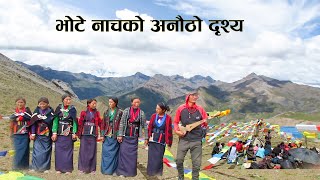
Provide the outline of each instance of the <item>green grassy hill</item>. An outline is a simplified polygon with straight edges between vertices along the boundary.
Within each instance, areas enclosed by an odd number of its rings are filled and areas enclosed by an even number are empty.
[[[34,110],[37,105],[38,99],[43,96],[48,97],[50,102],[51,106],[55,108],[61,101],[61,97],[65,92],[57,87],[51,82],[44,79],[29,70],[0,54],[0,114],[4,116],[10,115],[14,111],[15,107],[15,99],[20,96],[25,98],[27,101],[27,106]],[[83,108],[84,104],[79,101],[75,99],[73,104],[78,108]]]

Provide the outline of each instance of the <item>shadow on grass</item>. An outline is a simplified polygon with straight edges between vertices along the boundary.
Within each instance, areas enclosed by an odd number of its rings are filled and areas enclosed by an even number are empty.
[[[138,163],[137,167],[141,173],[142,173],[145,178],[145,179],[150,180],[159,180],[159,178],[155,176],[148,176],[147,173],[147,168],[142,164]]]
[[[239,178],[239,177],[228,174],[227,174],[220,172],[216,171],[212,171],[212,172],[225,176],[229,178],[231,177],[239,180],[248,180],[245,178]]]

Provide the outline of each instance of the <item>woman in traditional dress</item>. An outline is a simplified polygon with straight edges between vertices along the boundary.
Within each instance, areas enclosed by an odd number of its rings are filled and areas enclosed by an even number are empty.
[[[26,127],[30,124],[31,115],[32,113],[28,107],[26,107],[26,100],[23,98],[17,98],[15,102],[16,104],[16,108],[15,113],[10,116],[10,121],[11,137],[13,138],[13,142],[15,153],[13,163],[13,170],[17,170],[28,169],[29,167],[29,143],[30,141],[28,133],[29,133],[29,128]]]
[[[119,130],[118,142],[121,143],[120,146],[119,158],[118,162],[117,175],[129,177],[137,176],[137,167],[138,145],[138,138],[144,135],[145,141],[145,145],[149,144],[148,143],[148,134],[146,120],[144,112],[139,108],[141,102],[139,98],[135,97],[131,99],[131,107],[126,108],[123,113],[120,123]],[[144,134],[142,134],[143,132],[144,130]]]
[[[122,115],[122,110],[118,108],[118,99],[115,97],[113,97],[109,99],[109,108],[104,112],[103,119],[101,127],[101,134],[103,143],[102,147],[101,174],[113,175],[115,172],[118,166],[118,160],[120,144],[117,140],[117,137],[119,133],[119,126]]]
[[[148,134],[149,140],[148,155],[147,174],[150,176],[154,176],[158,175],[162,176],[163,170],[163,156],[165,151],[165,147],[167,144],[169,148],[171,147],[172,143],[173,136],[172,135],[172,122],[171,117],[165,112],[170,111],[169,106],[166,105],[162,102],[157,104],[156,109],[156,113],[152,115],[148,126]]]
[[[96,172],[97,152],[97,148],[98,128],[100,127],[101,123],[101,119],[99,111],[96,108],[97,104],[97,100],[95,99],[90,99],[88,100],[87,101],[87,110],[81,112],[80,117],[78,123],[79,126],[78,131],[78,136],[80,139],[80,146],[78,164],[78,168],[81,174],[82,173],[90,173],[94,174]]]
[[[73,157],[74,143],[77,139],[76,132],[77,134],[78,125],[76,117],[77,113],[75,107],[71,103],[72,100],[70,95],[62,95],[62,104],[59,104],[55,111],[55,117],[53,122],[53,126],[52,133],[53,131],[52,139],[55,143],[55,168],[58,174],[62,172],[68,174],[73,171]]]
[[[54,110],[49,106],[49,102],[48,98],[44,97],[41,97],[38,101],[38,105],[33,114],[30,124],[31,128],[31,132],[30,139],[34,141],[32,157],[32,169],[36,171],[45,172],[47,173],[51,166],[52,141],[51,139],[52,133],[52,127],[54,115]]]

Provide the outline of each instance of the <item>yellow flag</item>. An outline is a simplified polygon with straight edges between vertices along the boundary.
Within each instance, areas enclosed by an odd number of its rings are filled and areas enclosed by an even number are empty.
[[[231,113],[231,111],[232,110],[228,109],[224,111],[221,111],[219,116],[217,117],[222,117],[227,115]]]

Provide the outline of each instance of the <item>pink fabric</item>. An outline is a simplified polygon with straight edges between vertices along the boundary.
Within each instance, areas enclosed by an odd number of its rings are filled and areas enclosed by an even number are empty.
[[[254,149],[254,153],[255,155],[258,150],[260,148],[257,146],[255,146]]]

